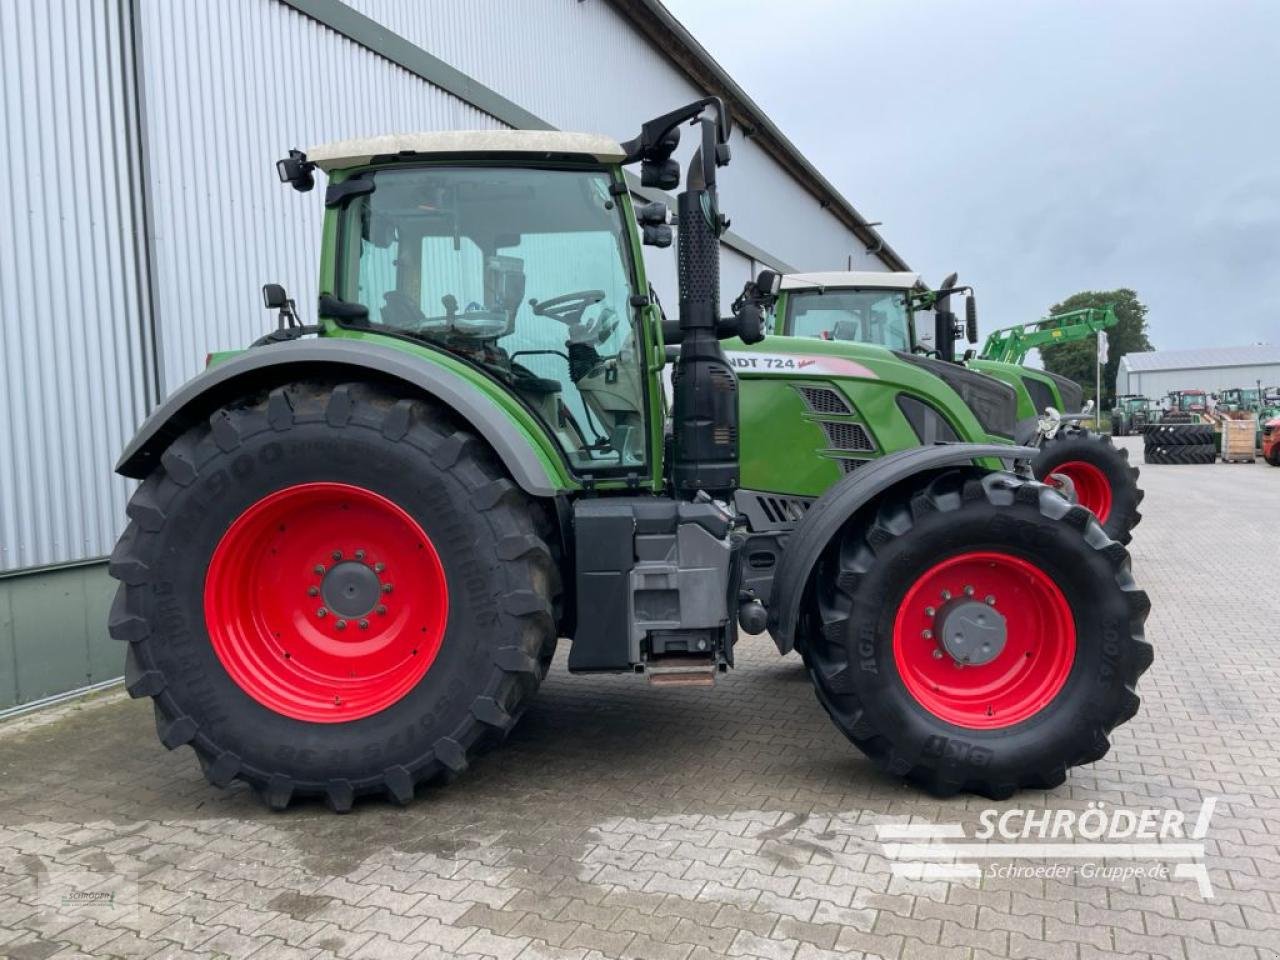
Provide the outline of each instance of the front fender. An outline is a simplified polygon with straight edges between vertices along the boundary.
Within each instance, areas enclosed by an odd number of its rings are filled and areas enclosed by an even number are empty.
[[[493,449],[517,484],[532,496],[551,497],[572,485],[528,431],[507,414],[468,379],[441,364],[422,359],[404,351],[364,341],[325,338],[259,346],[208,369],[184,384],[147,418],[114,467],[121,475],[141,479],[150,474],[171,442],[191,426],[212,414],[218,407],[248,393],[294,379],[314,377],[369,378],[398,381],[432,397],[466,421]]]
[[[995,444],[941,444],[937,446],[900,451],[870,462],[831,487],[812,505],[788,539],[774,579],[769,608],[769,629],[780,652],[786,654],[794,648],[795,633],[806,588],[821,553],[836,534],[863,507],[896,485],[923,472],[974,463],[977,459],[1029,460],[1038,454],[1036,448]]]

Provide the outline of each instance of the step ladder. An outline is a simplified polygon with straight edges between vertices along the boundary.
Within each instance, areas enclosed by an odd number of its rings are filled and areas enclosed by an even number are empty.
[[[707,687],[714,686],[718,667],[714,657],[709,655],[691,656],[675,656],[670,655],[653,658],[645,664],[645,671],[652,686],[696,686]]]

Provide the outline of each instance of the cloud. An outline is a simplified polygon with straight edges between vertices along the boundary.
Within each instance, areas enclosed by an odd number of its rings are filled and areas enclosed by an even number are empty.
[[[1149,306],[1152,341],[1165,348],[1280,340],[1280,291],[1271,292],[1280,270],[1280,125],[1275,122],[1280,81],[1280,2],[1232,0],[1151,2],[944,0],[774,3],[763,0],[667,0],[668,6],[838,188],[871,220],[884,220],[883,234],[913,266],[935,280],[954,268],[979,288],[983,329],[1031,320],[1076,290],[1132,286]]]

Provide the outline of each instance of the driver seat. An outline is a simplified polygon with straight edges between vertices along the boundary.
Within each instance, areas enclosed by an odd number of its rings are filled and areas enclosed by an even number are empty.
[[[392,290],[384,294],[384,304],[380,311],[381,321],[385,325],[399,329],[409,329],[422,326],[426,323],[425,315],[417,304],[405,294],[397,290]]]

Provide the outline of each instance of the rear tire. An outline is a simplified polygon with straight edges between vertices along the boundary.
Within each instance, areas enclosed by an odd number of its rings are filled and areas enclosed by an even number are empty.
[[[1139,470],[1128,463],[1128,450],[1114,445],[1106,435],[1083,429],[1060,432],[1042,446],[1031,466],[1035,477],[1043,482],[1051,483],[1050,474],[1062,472],[1073,481],[1078,501],[1095,514],[1109,537],[1127,545],[1132,539],[1132,530],[1142,519],[1138,508],[1145,496],[1138,484]]]
[[[1127,551],[1106,537],[1089,511],[1069,503],[1048,486],[1006,475],[957,469],[882,500],[872,515],[856,517],[828,549],[815,573],[813,606],[802,651],[819,699],[839,728],[886,773],[908,779],[939,797],[966,790],[999,800],[1022,788],[1050,788],[1062,783],[1069,768],[1099,760],[1109,749],[1108,733],[1134,715],[1139,704],[1135,683],[1152,661],[1152,649],[1142,636],[1149,600],[1133,583]],[[1036,645],[1051,632],[1033,617],[1014,629],[1019,609],[1017,583],[993,598],[996,611],[1005,603],[1010,614],[1008,644],[990,664],[956,668],[955,661],[932,654],[937,643],[912,626],[903,637],[903,617],[920,615],[904,605],[940,563],[983,552],[1007,558],[1013,569],[1029,569],[1066,603],[1068,634],[1059,620],[1054,651]],[[1009,670],[1036,670],[1043,661],[1046,679],[1020,703],[1012,690],[995,715],[972,691],[949,705],[946,692],[929,692],[930,663],[957,677],[971,677],[976,691]],[[1030,606],[1039,606],[1044,596],[1023,593]],[[913,667],[910,656],[922,657],[923,666]]]
[[[278,810],[297,797],[322,797],[340,812],[361,795],[384,795],[405,804],[419,782],[461,774],[477,749],[506,735],[541,682],[554,650],[559,574],[543,536],[544,510],[512,484],[486,446],[430,405],[363,385],[294,384],[222,409],[175,440],[128,505],[129,524],[111,557],[110,574],[121,582],[111,613],[110,633],[127,644],[126,687],[131,696],[153,698],[159,737],[167,748],[191,744],[211,784],[245,780]],[[339,497],[302,499],[293,511],[259,524],[262,511],[317,490]],[[343,589],[371,610],[341,610]],[[439,557],[435,568],[418,561],[428,553]]]

